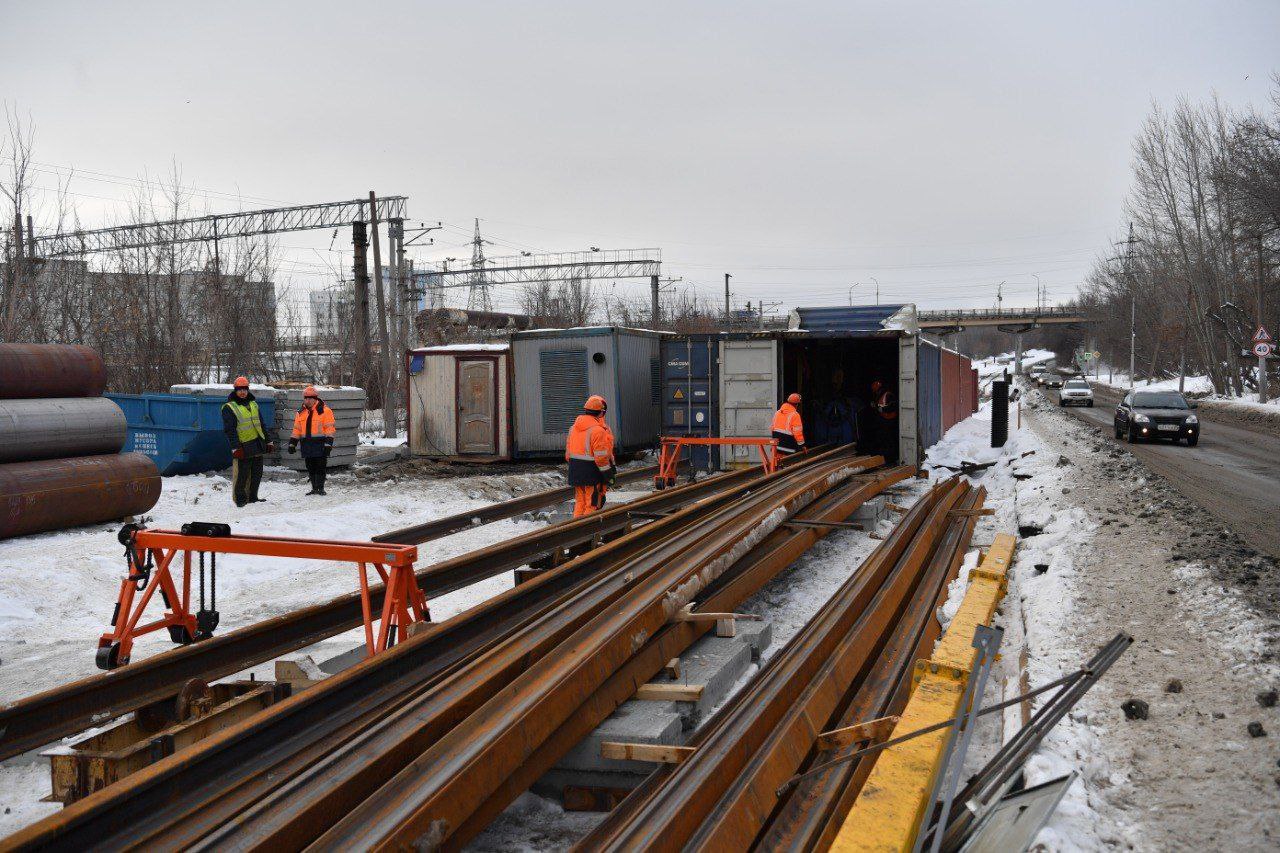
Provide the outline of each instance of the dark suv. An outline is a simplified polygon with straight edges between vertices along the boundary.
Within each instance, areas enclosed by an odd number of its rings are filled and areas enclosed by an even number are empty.
[[[1166,438],[1175,442],[1184,438],[1189,446],[1195,446],[1198,442],[1200,428],[1197,416],[1191,410],[1197,407],[1195,403],[1189,403],[1179,392],[1149,392],[1135,391],[1127,394],[1116,409],[1114,420],[1115,438],[1127,436],[1129,443],[1136,443],[1140,440]]]

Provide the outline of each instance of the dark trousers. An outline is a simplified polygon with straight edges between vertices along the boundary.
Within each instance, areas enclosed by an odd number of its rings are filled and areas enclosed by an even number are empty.
[[[233,489],[233,500],[237,506],[243,506],[251,502],[257,501],[263,470],[264,459],[261,455],[240,459],[233,459],[232,471]]]
[[[327,459],[324,455],[315,457],[308,457],[304,459],[308,476],[312,489],[316,491],[323,491],[327,473]]]

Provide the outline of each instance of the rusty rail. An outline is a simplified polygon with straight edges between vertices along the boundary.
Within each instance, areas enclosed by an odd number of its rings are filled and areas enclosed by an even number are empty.
[[[915,597],[935,602],[939,589],[921,587],[931,565],[935,583],[945,575],[933,560],[955,507],[970,507],[968,484],[954,480],[936,487],[909,511],[892,534],[745,691],[733,699],[693,741],[696,751],[678,766],[660,768],[580,845],[580,849],[682,848],[687,849],[745,849],[752,845],[779,801],[774,791],[795,772],[814,746],[814,721],[828,722],[848,699],[849,685],[859,685],[876,664]]]
[[[292,793],[295,786],[311,781],[328,794],[327,776],[297,773],[320,761],[330,768],[346,743],[367,745],[371,724],[387,718],[393,724],[424,708],[414,697],[436,701],[438,726],[482,701],[525,669],[538,648],[548,650],[563,633],[606,610],[644,577],[641,566],[647,559],[650,574],[677,552],[707,538],[706,517],[721,518],[732,499],[748,500],[786,488],[783,477],[814,480],[834,465],[850,465],[816,456],[763,483],[733,475],[707,482],[737,483],[730,491],[645,526],[405,642],[379,657],[357,666],[182,754],[174,756],[9,839],[6,845],[32,847],[108,843],[108,839],[187,847],[227,823],[219,818],[258,805],[277,817],[284,814],[280,838],[293,838],[300,825],[285,813],[269,811],[275,803],[307,803]],[[356,762],[347,765],[353,779],[348,793],[381,781],[388,768],[385,761],[364,769]],[[521,652],[481,674],[468,663],[497,652],[499,637],[520,636],[505,650]],[[314,832],[343,811],[321,812],[319,824],[301,823],[302,830]],[[415,742],[410,741],[397,755],[413,757]],[[451,703],[438,701],[444,690],[453,690]],[[287,781],[291,789],[274,796],[274,789]],[[317,812],[303,807],[299,813],[309,820]],[[565,603],[577,601],[578,609],[569,615]],[[702,495],[701,484],[683,488]],[[530,638],[541,630],[541,645]],[[698,527],[696,534],[677,532]]]

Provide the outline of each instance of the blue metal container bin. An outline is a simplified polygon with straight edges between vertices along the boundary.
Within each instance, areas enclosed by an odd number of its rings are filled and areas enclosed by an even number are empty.
[[[661,398],[663,435],[688,435],[698,437],[719,437],[718,377],[719,343],[722,336],[718,334],[696,334],[662,340],[661,345]],[[702,446],[689,448],[691,464],[695,470],[713,471],[719,468],[719,448]]]
[[[140,452],[152,459],[163,476],[199,473],[224,469],[231,465],[231,448],[222,430],[221,409],[226,397],[216,396],[157,393],[153,394],[107,394],[124,412],[129,430],[123,452]],[[258,399],[261,419],[270,437],[273,433],[275,418],[275,400]]]

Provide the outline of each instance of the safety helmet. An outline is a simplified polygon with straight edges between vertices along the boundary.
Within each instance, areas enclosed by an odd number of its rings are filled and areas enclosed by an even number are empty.
[[[795,405],[799,405],[801,402],[801,396],[797,393],[790,393],[786,399],[786,402]]]
[[[239,376],[234,381],[234,388],[238,389],[243,388],[248,389],[250,386],[249,380],[244,376]]]
[[[870,387],[873,392],[879,391],[883,386],[882,382],[879,380],[873,380]]]
[[[309,385],[305,387],[303,394],[304,398],[310,397],[314,398],[318,398],[318,394],[316,389],[313,385]]]
[[[603,397],[599,395],[591,395],[586,401],[584,405],[584,410],[588,412],[601,413],[607,411],[607,404]]]

